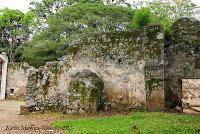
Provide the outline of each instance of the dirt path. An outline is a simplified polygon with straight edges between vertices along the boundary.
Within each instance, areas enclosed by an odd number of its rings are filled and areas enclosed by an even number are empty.
[[[19,115],[19,111],[20,105],[24,105],[26,103],[22,101],[0,101],[0,134],[32,134],[30,133],[37,134],[41,134],[50,133],[55,134],[59,134],[62,132],[59,132],[51,128],[50,124],[54,119],[51,118],[42,114],[38,115]]]

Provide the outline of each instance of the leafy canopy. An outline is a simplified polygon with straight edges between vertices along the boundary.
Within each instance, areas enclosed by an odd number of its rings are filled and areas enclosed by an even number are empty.
[[[67,49],[70,42],[74,40],[79,38],[81,35],[93,32],[103,32],[121,30],[126,30],[130,24],[133,16],[134,12],[131,8],[121,6],[111,5],[105,5],[101,3],[80,3],[67,7],[66,7],[59,11],[55,14],[48,17],[46,21],[48,27],[41,32],[37,35],[33,37],[32,41],[30,41],[27,47],[23,52],[22,59],[30,64],[38,67],[39,66],[44,65],[46,61],[55,60],[60,57],[67,54]]]
[[[18,10],[14,10],[5,8],[5,9],[0,10],[0,48],[0,52],[7,52],[8,56],[10,61],[16,61],[17,51],[20,46],[28,39],[31,32],[31,27],[34,27],[38,20],[34,13],[30,12],[29,12],[26,14]]]
[[[30,3],[31,7],[30,6],[31,11],[33,11],[40,19],[41,26],[40,29],[43,29],[45,24],[48,17],[48,16],[53,15],[65,8],[68,7],[73,6],[78,4],[93,3],[115,5],[123,4],[128,5],[127,0],[43,0],[39,1],[33,1]]]

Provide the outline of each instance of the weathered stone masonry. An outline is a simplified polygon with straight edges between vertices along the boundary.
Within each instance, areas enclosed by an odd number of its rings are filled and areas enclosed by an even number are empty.
[[[25,63],[10,63],[12,62],[8,63],[7,80],[6,95],[6,99],[19,100],[25,100],[26,92],[27,88],[28,76],[29,71],[28,70],[32,67]]]
[[[81,37],[81,39],[70,44],[68,55],[63,57],[60,62],[49,62],[44,67],[37,70],[32,70],[28,78],[27,97],[27,106],[31,108],[31,110],[61,110],[67,113],[95,112],[100,109],[115,110],[134,110],[147,108],[150,110],[164,110],[164,88],[163,81],[164,75],[163,73],[164,63],[163,59],[164,55],[164,36],[162,28],[157,25],[151,25],[140,31],[121,32],[105,33],[93,34]],[[79,76],[80,73],[80,78],[76,78],[73,76]],[[158,95],[161,97],[156,97]]]
[[[7,98],[14,99],[25,98],[27,103],[23,110],[34,111],[41,111],[50,110],[61,111],[65,113],[75,113],[96,112],[99,110],[113,110],[117,111],[139,110],[146,109],[151,111],[155,111],[167,109],[173,109],[177,106],[182,107],[188,102],[192,104],[199,105],[193,98],[198,101],[198,95],[188,96],[188,93],[199,93],[197,89],[190,90],[186,84],[188,79],[200,79],[200,22],[196,20],[191,20],[183,17],[175,22],[172,28],[172,35],[171,40],[165,41],[162,27],[158,25],[150,25],[141,30],[119,32],[99,33],[83,36],[78,40],[72,42],[69,46],[67,55],[62,57],[57,61],[49,62],[43,67],[36,69],[25,64],[20,64],[14,67],[8,65],[7,94]],[[10,93],[10,89],[14,89],[14,95]]]
[[[199,79],[200,77],[200,26],[200,22],[197,20],[191,20],[187,18],[182,18],[184,19],[180,19],[173,25],[172,30],[172,39],[171,43],[167,46],[165,48],[165,99],[166,107],[169,108],[173,108],[177,106],[182,107],[182,80],[185,79]],[[199,104],[200,106],[200,101]]]

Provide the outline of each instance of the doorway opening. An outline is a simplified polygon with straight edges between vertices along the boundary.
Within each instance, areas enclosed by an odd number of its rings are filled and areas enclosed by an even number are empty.
[[[182,79],[182,103],[183,111],[184,111],[193,110],[191,111],[199,112],[200,114],[200,79]]]

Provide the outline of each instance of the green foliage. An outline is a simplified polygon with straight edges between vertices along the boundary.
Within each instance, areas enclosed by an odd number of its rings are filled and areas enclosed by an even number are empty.
[[[133,18],[132,27],[138,29],[140,29],[147,25],[152,24],[157,22],[157,17],[153,15],[153,14],[149,8],[141,8],[143,9],[138,9],[135,13],[134,17]]]
[[[171,29],[173,22],[170,22],[170,20],[166,18],[163,18],[159,20],[159,23],[163,26],[165,34],[165,36],[168,36],[166,37],[171,36]]]
[[[162,0],[160,1],[147,3],[149,9],[150,8],[153,14],[157,16],[159,20],[159,22],[164,28],[165,34],[166,36],[170,36],[171,34],[171,29],[172,25],[178,18],[185,17],[195,17],[195,10],[199,9],[200,8],[196,5],[190,0],[168,0],[162,1]]]
[[[27,12],[29,13],[25,14],[18,10],[14,10],[5,8],[5,9],[0,10],[0,37],[1,35],[0,44],[0,52],[7,52],[8,56],[10,61],[16,61],[17,55],[18,50],[20,46],[22,46],[24,42],[28,39],[32,29],[34,25],[38,21],[36,16],[31,12]]]
[[[156,88],[160,86],[161,88],[163,84],[163,80],[159,79],[155,79],[153,78],[145,82],[146,88],[145,87],[147,95],[147,99],[151,97],[152,93],[155,89],[158,89]]]
[[[30,11],[28,12],[27,12],[25,16],[22,18],[22,22],[25,26],[29,27],[30,26],[37,26],[38,23],[39,25],[39,19],[37,15],[36,17],[36,14],[34,12]]]
[[[168,19],[168,21],[170,21],[172,23],[178,19],[182,17],[195,17],[196,13],[195,10],[199,9],[200,8],[196,5],[190,0],[159,0],[161,1],[151,2],[148,5],[148,7],[152,10],[154,14],[160,17],[160,20],[162,20],[162,18]]]
[[[154,14],[151,8],[141,8],[143,9],[138,9],[135,13],[134,17],[133,18],[132,24],[132,28],[139,29],[143,28],[143,27],[148,25],[151,24],[159,24],[163,26],[166,36],[170,36],[171,34],[171,30],[172,22],[167,18],[158,16]]]
[[[102,0],[104,3],[116,5],[121,4],[127,4],[127,0]]]
[[[67,7],[58,12],[54,15],[49,16],[46,22],[48,26],[47,28],[38,34],[30,41],[25,49],[21,49],[23,54],[21,58],[25,61],[32,65],[37,67],[45,64],[46,60],[47,61],[55,60],[60,57],[67,54],[67,49],[70,42],[76,39],[78,39],[81,35],[93,32],[103,32],[121,30],[126,30],[130,23],[132,19],[134,11],[130,8],[120,6],[112,5],[106,5],[99,3],[80,3],[75,5]]]
[[[54,14],[62,8],[74,3],[71,2],[75,0],[43,0],[41,1],[33,1],[30,3],[31,7],[30,6],[31,11],[35,13],[40,19],[40,21],[46,20],[49,15],[53,15]]]
[[[79,4],[95,3],[102,4],[116,5],[123,4],[127,4],[126,0],[43,0],[39,1],[33,1],[29,4],[31,4],[30,10],[35,13],[40,19],[41,26],[40,28],[42,29],[44,24],[48,17],[48,16],[53,15],[60,11],[64,8],[72,6]]]
[[[200,7],[196,5],[190,0],[158,0],[154,1],[145,1],[135,2],[134,6],[137,10],[137,8],[146,7],[150,8],[153,14],[157,16],[160,19],[158,20],[167,19],[172,23],[173,22],[179,18],[184,17],[194,17],[199,14],[198,12],[200,8]]]
[[[64,133],[75,134],[97,134],[95,133],[102,134],[140,134],[138,133],[147,134],[167,134],[165,133],[174,134],[178,133],[189,134],[198,134],[200,131],[200,116],[190,115],[183,115],[164,113],[152,112],[154,113],[142,112],[135,112],[128,115],[120,115],[108,117],[96,117],[88,118],[80,119],[74,119],[63,121],[58,121],[53,123],[52,125],[56,128],[62,129],[66,132]]]
[[[148,12],[147,14],[152,14],[157,17],[156,22],[157,23],[161,24],[164,28],[165,34],[166,36],[170,36],[171,34],[171,29],[172,25],[178,18],[185,17],[194,17],[200,13],[196,12],[199,11],[200,7],[196,5],[190,0],[160,0],[156,1],[145,1],[135,2],[134,6],[136,9],[139,8],[143,7],[147,8],[152,12],[150,13]],[[146,13],[142,13],[140,14],[144,14]],[[154,21],[154,20],[155,19],[151,20]],[[136,27],[138,27],[137,24]]]

